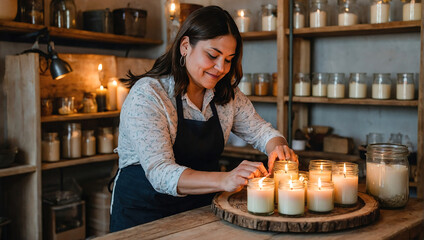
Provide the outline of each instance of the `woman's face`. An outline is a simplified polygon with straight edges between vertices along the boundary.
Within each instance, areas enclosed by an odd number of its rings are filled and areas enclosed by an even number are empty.
[[[186,67],[190,82],[189,83],[189,88],[194,87],[204,89],[213,89],[220,79],[222,79],[229,71],[231,67],[231,61],[235,54],[237,44],[235,38],[231,35],[225,35],[213,39],[200,41],[194,46],[190,45],[188,36],[183,38],[180,49],[182,55],[186,55]]]

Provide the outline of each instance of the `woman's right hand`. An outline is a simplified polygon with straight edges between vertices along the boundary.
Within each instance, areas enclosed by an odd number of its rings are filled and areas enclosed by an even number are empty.
[[[262,176],[266,176],[268,173],[264,166],[262,162],[254,162],[245,160],[239,164],[236,168],[229,172],[226,172],[221,180],[221,187],[223,190],[228,192],[239,191],[248,183],[248,179],[252,179],[253,178]]]

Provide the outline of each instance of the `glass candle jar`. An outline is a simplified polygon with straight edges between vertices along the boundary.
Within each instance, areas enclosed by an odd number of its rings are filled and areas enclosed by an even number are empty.
[[[329,79],[327,87],[327,97],[330,98],[344,98],[345,96],[345,81],[344,83],[345,74],[343,73],[330,73],[329,75]]]
[[[421,0],[404,0],[403,3],[403,21],[421,20]]]
[[[311,85],[310,82],[309,75],[304,73],[298,73],[295,75],[294,84],[294,95],[297,96],[310,96],[310,89]]]
[[[252,95],[252,74],[248,73],[244,73],[242,78],[241,78],[240,82],[238,86],[241,92],[248,96]]]
[[[276,97],[277,95],[278,97],[278,75],[277,73],[273,73],[272,76],[272,95]]]
[[[326,97],[327,95],[327,84],[329,76],[327,73],[312,73],[312,96],[319,97]]]
[[[366,77],[366,73],[351,73],[349,79],[349,98],[366,98],[367,94],[367,88]]]
[[[333,162],[328,160],[311,160],[309,163],[309,179],[308,184],[313,182],[314,183],[318,182],[318,180],[330,182],[332,179],[332,170]]]
[[[20,20],[23,22],[34,24],[44,25],[44,1],[42,0],[20,0],[19,2],[21,15],[20,16]]]
[[[239,30],[239,32],[247,32],[251,31],[251,14],[249,10],[247,9],[240,9],[235,11],[234,20]]]
[[[262,31],[274,31],[276,30],[277,12],[277,8],[275,5],[271,4],[265,4],[261,6],[261,15]]]
[[[396,99],[401,100],[410,100],[414,99],[415,88],[414,79],[414,74],[412,73],[398,73],[397,76],[396,98]]]
[[[296,1],[294,2],[293,17],[293,28],[295,29],[304,28],[305,26],[305,7],[301,1]]]
[[[382,23],[389,22],[390,10],[390,1],[388,0],[372,0],[372,2],[370,8],[370,23],[374,24],[377,23]]]
[[[279,160],[274,162],[273,173],[275,185],[276,201],[278,204],[278,192],[279,184],[283,184],[288,182],[289,180],[293,180],[298,179],[298,163],[293,161],[283,161]]]
[[[307,201],[307,207],[309,211],[318,212],[323,213],[332,211],[334,208],[334,186],[333,182],[329,181],[320,181],[316,182],[308,182]]]
[[[67,115],[72,114],[76,112],[75,103],[75,98],[73,97],[60,97],[59,100],[58,113],[61,115]]]
[[[81,156],[81,142],[82,138],[81,129],[81,124],[79,123],[66,123],[64,127],[64,129],[62,137],[62,157],[65,158],[80,158]]]
[[[65,28],[69,29],[72,28],[76,28],[76,8],[75,4],[73,0],[52,0],[50,4],[50,25],[53,26],[60,28]]]
[[[391,95],[391,86],[390,73],[375,73],[374,76],[372,87],[372,98],[375,99],[389,99]]]
[[[96,154],[96,140],[94,130],[84,130],[82,133],[82,156],[92,156]]]
[[[98,153],[104,154],[113,153],[113,144],[114,138],[113,134],[112,127],[102,127],[100,128],[99,128],[97,140],[98,140]]]
[[[262,177],[264,178],[254,178],[249,180],[247,187],[247,209],[249,213],[257,215],[272,215],[274,212],[274,179],[270,178]]]
[[[375,197],[379,202],[381,207],[386,208],[396,208],[403,207],[406,205],[409,198],[409,171],[408,156],[409,152],[406,146],[394,144],[372,144],[367,146],[366,181],[366,185],[367,193]]]
[[[311,28],[328,26],[327,25],[327,11],[328,13],[327,6],[327,0],[313,0],[311,1],[310,14],[310,26]]]
[[[356,5],[356,0],[338,0],[338,9],[339,7],[338,16],[338,25],[341,26],[349,26],[358,24],[358,13],[359,13],[358,9]]]
[[[48,132],[50,133],[45,133],[43,134],[42,145],[42,161],[52,162],[59,161],[60,159],[60,144],[59,137],[57,132]]]
[[[332,180],[334,184],[334,196],[335,196],[334,200],[336,204],[343,206],[350,206],[356,204],[357,200],[358,186],[358,165],[354,163],[348,162],[341,162],[343,163],[338,163],[334,165],[332,175]]]
[[[291,180],[288,182],[280,185],[278,191],[278,212],[283,215],[296,216],[300,216],[304,214],[305,200],[305,188],[304,183],[298,180]]]
[[[255,88],[254,86],[256,96],[265,96],[269,94],[270,82],[270,74],[266,73],[256,73],[255,75],[254,73],[255,84]]]
[[[305,192],[305,203],[306,201],[307,187],[309,179],[309,172],[303,171],[299,171],[299,181],[300,181],[304,184]]]

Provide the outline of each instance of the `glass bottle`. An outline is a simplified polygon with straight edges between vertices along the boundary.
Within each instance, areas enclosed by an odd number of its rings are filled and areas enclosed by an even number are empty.
[[[305,200],[305,188],[304,183],[298,180],[291,180],[288,182],[280,185],[278,191],[278,212],[283,215],[294,216],[300,216],[304,214]]]
[[[65,28],[69,29],[72,28],[76,28],[76,8],[75,4],[73,0],[52,0],[50,4],[50,25],[53,26],[60,28]]]
[[[386,208],[396,208],[403,207],[407,204],[409,197],[409,165],[407,155],[408,157],[409,152],[407,147],[403,145],[391,144],[372,144],[367,146],[366,163],[366,185],[367,193],[376,198],[379,202],[381,207]]]
[[[275,5],[271,4],[265,4],[261,6],[261,15],[262,31],[274,31],[276,30],[277,12],[277,8]]]
[[[98,109],[97,103],[95,98],[93,94],[88,92],[86,93],[84,93],[83,100],[83,113],[96,113]]]
[[[244,73],[242,78],[241,78],[240,82],[238,86],[241,92],[248,96],[252,95],[252,74],[248,73]]]
[[[370,23],[374,24],[377,23],[384,23],[389,22],[390,14],[390,1],[388,0],[372,0],[372,2],[370,8]]]
[[[412,73],[398,73],[397,76],[396,98],[396,99],[401,100],[410,100],[414,99],[415,88],[414,79],[414,74]]]
[[[330,98],[344,98],[345,96],[345,81],[344,83],[345,74],[343,73],[330,73],[329,76],[329,81],[327,87],[327,97]]]
[[[310,96],[310,88],[311,86],[310,82],[309,75],[305,73],[298,73],[295,75],[294,84],[294,95],[297,96]]]
[[[311,1],[310,14],[310,26],[311,28],[328,26],[327,25],[327,11],[328,13],[327,6],[327,0],[313,0]]]
[[[43,134],[42,145],[42,161],[52,162],[59,161],[60,159],[60,144],[59,137],[57,132],[47,132]]]
[[[80,158],[81,156],[81,142],[82,138],[81,129],[81,124],[79,123],[66,123],[64,127],[64,129],[62,137],[62,157],[65,158]]]
[[[293,180],[298,179],[298,163],[293,161],[283,161],[279,160],[274,162],[273,173],[275,185],[275,191],[276,203],[278,203],[278,192],[279,184],[284,184],[288,182],[289,180]]]
[[[403,3],[403,21],[410,21],[417,20],[421,20],[421,14],[422,16],[421,9],[421,0],[404,0]]]
[[[349,98],[366,98],[367,94],[367,88],[366,77],[366,73],[351,73],[349,79]]]
[[[359,11],[357,9],[356,4],[356,0],[338,0],[339,11],[338,12],[338,25],[341,26],[349,26],[358,24],[358,15]]]
[[[391,95],[391,86],[390,73],[375,73],[374,76],[372,87],[372,98],[375,99],[389,99]]]
[[[312,76],[312,96],[319,97],[326,97],[327,95],[327,85],[329,76],[328,73],[313,73]]]
[[[274,178],[268,178],[262,177],[264,178],[253,178],[248,181],[247,190],[247,209],[249,213],[256,215],[273,215],[275,206],[274,201]]]
[[[247,32],[251,31],[251,18],[252,20],[251,12],[247,9],[237,9],[234,16],[234,20],[239,30],[239,32]]]
[[[304,4],[300,0],[296,0],[294,3],[293,16],[293,28],[295,29],[304,28],[305,26],[305,8]]]
[[[19,1],[20,7],[20,20],[23,22],[27,22],[27,23],[43,25],[44,23],[44,1],[42,0],[21,0]]]
[[[94,130],[84,130],[82,133],[82,156],[92,156],[96,154],[96,139],[95,135]]]
[[[334,200],[336,204],[343,206],[350,206],[356,204],[357,200],[358,184],[358,165],[354,163],[348,162],[340,162],[333,165],[332,179],[334,186],[334,192],[335,196]]]
[[[102,127],[100,128],[99,128],[97,140],[98,140],[98,153],[105,154],[113,153],[113,144],[114,138],[113,134],[112,127]]]
[[[256,73],[255,75],[254,73],[255,84],[255,88],[254,86],[256,96],[265,96],[269,94],[270,82],[270,74],[266,73]]]
[[[334,163],[332,161],[326,160],[311,160],[309,163],[309,179],[308,183],[317,182],[319,178],[322,181],[331,181],[332,179],[332,168]]]

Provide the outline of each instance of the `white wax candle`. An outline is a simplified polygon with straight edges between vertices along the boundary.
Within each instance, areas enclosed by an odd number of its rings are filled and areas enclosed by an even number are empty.
[[[250,20],[250,18],[246,16],[238,16],[235,18],[235,22],[239,30],[239,32],[249,32]]]
[[[380,198],[392,198],[399,195],[404,196],[408,194],[409,174],[407,166],[397,164],[393,165],[382,164],[376,163],[366,163],[366,181],[367,189],[371,194]]]
[[[318,11],[312,12],[310,14],[310,26],[311,28],[316,27],[322,27],[326,26],[327,17],[327,13],[324,11],[316,10]]]
[[[322,181],[331,181],[332,179],[332,174],[331,170],[310,170],[309,173],[309,182],[318,182],[319,177],[321,180]]]
[[[247,190],[247,208],[250,213],[259,214],[272,214],[274,211],[274,185],[267,184],[261,185],[256,184],[251,186],[249,182]],[[258,179],[252,179],[253,181]]]
[[[305,24],[305,16],[302,14],[298,12],[296,12],[293,17],[293,26],[295,29],[304,28]]]
[[[252,83],[250,82],[240,82],[238,86],[241,92],[242,92],[246,95],[252,95]]]
[[[341,26],[349,26],[354,25],[358,23],[358,16],[356,14],[352,13],[345,13],[347,12],[338,14],[338,25]]]
[[[385,3],[380,2],[372,5],[371,6],[370,10],[371,16],[370,21],[372,24],[377,23],[384,23],[389,21],[390,5],[391,4]]]
[[[276,29],[276,17],[273,15],[269,15],[267,16],[262,16],[262,31],[275,31]]]
[[[42,160],[45,161],[52,162],[61,160],[60,159],[60,141],[58,140],[53,140],[51,141],[42,141]]]
[[[117,108],[117,85],[118,85],[116,80],[113,80],[107,84],[108,98],[108,109],[111,110],[116,110]]]
[[[415,89],[414,84],[397,84],[396,93],[396,98],[400,100],[410,100],[414,99],[414,93]]]
[[[345,92],[345,85],[343,84],[328,84],[327,87],[327,97],[330,98],[344,98]]]
[[[117,109],[120,110],[122,109],[122,106],[129,92],[129,89],[122,85],[118,85],[117,92]]]
[[[305,197],[305,193],[304,188],[280,188],[282,189],[278,189],[278,209],[279,213],[287,215],[300,215],[304,213]]]
[[[341,174],[333,174],[332,177],[334,185],[334,191],[335,197],[334,201],[339,204],[348,205],[354,204],[357,202],[358,182],[358,176],[347,175]]]
[[[90,137],[83,136],[82,143],[82,156],[92,156],[96,154],[96,138],[93,136],[88,136]]]
[[[420,20],[421,18],[421,3],[416,3],[412,1],[409,3],[405,3],[403,6],[403,21]]]
[[[391,85],[389,84],[378,84],[376,83],[372,85],[372,98],[377,99],[389,99],[391,94]]]
[[[310,211],[321,212],[328,212],[334,209],[334,200],[333,202],[334,196],[334,192],[333,188],[315,187],[313,187],[308,189],[307,194],[307,206]]]
[[[312,89],[312,95],[318,97],[326,97],[327,95],[327,84],[324,84],[320,82],[321,83],[313,84]]]
[[[113,138],[114,140],[113,134],[109,133],[105,133],[102,135],[98,136],[98,152],[101,153],[112,153],[113,151]]]
[[[349,97],[352,98],[366,98],[367,92],[367,86],[365,83],[351,82],[349,85]]]
[[[303,81],[295,83],[295,88],[294,95],[297,96],[310,96],[310,83],[308,82],[304,82]]]
[[[275,191],[276,202],[278,202],[278,193],[279,185],[282,184],[288,183],[291,180],[298,179],[298,171],[293,171],[277,170],[279,171],[274,171],[274,175]]]

